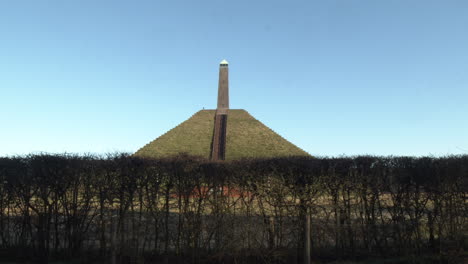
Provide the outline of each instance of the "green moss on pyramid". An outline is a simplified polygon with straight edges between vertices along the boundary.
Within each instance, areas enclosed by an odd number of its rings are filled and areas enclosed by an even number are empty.
[[[227,125],[226,160],[235,160],[243,158],[263,158],[293,156],[310,156],[310,155],[285,139],[254,118],[246,110],[229,110]],[[201,110],[179,125],[148,144],[135,153],[136,156],[157,158],[173,156],[182,153],[210,158],[212,138],[213,137],[215,110]]]

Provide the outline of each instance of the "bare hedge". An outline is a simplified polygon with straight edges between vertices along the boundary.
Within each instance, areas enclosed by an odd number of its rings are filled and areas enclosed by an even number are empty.
[[[193,263],[201,262],[261,260],[271,262],[301,262],[305,243],[305,219],[310,216],[310,252],[314,258],[329,259],[343,259],[431,254],[456,258],[466,252],[468,228],[467,221],[468,211],[467,202],[468,156],[428,157],[383,157],[367,156],[328,158],[307,158],[299,157],[215,163],[183,155],[169,159],[149,160],[122,154],[114,154],[107,157],[41,154],[22,157],[0,157],[0,258],[39,259],[44,263],[51,259],[98,258],[116,263],[132,260],[180,258]]]

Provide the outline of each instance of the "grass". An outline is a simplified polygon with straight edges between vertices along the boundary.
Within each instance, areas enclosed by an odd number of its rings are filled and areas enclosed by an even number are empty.
[[[288,141],[253,117],[246,110],[229,110],[227,129],[226,156],[226,160],[235,160],[245,158],[269,158],[293,156],[310,156],[309,154]],[[213,135],[215,110],[201,110],[193,115],[192,117],[148,144],[135,153],[136,156],[158,158],[174,156],[180,153],[186,153],[190,155],[200,156],[208,159],[210,157],[211,145]]]
[[[214,114],[207,110],[203,110],[196,113],[190,118],[143,147],[136,152],[135,156],[158,158],[173,156],[182,153],[209,158],[210,154],[211,139],[213,134],[214,124],[213,120]]]

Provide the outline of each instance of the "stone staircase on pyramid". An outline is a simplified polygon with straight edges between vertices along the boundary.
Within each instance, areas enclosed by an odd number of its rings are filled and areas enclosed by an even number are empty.
[[[211,159],[214,160],[225,160],[226,145],[227,123],[227,114],[218,114],[218,112],[215,116],[214,130],[213,137],[212,146]]]

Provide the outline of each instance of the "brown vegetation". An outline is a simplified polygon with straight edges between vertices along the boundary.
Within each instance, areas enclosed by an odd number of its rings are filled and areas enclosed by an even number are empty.
[[[468,208],[466,204],[468,171],[468,155],[439,158],[379,157],[366,156],[347,158],[284,158],[215,163],[193,157],[184,156],[154,160],[122,155],[104,157],[57,155],[32,155],[25,157],[0,158],[0,259],[40,259],[44,264],[53,259],[101,259],[112,263],[149,260],[184,260],[191,263],[236,262],[254,262],[303,263],[303,252],[310,250],[313,259],[353,259],[430,254],[447,261],[461,260],[466,249]]]

